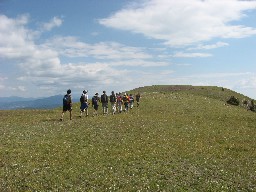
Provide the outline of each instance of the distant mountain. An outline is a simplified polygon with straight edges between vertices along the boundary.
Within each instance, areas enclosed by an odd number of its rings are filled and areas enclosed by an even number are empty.
[[[35,100],[40,98],[26,98],[14,96],[10,97],[0,97],[0,103],[8,103],[12,102],[25,101],[30,101]]]
[[[13,97],[4,97],[0,98],[0,109],[3,110],[22,109],[50,109],[62,106],[62,103],[63,95],[57,95],[53,96],[44,98],[37,98],[39,99],[31,98]],[[73,99],[73,102],[77,102],[79,100],[77,99]]]

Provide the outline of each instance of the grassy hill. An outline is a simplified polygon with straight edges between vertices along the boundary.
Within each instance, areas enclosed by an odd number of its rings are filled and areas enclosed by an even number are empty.
[[[256,190],[256,113],[247,110],[241,106],[226,105],[226,99],[232,95],[241,99],[246,97],[230,90],[217,87],[170,86],[149,86],[128,91],[132,93],[140,92],[142,96],[140,108],[136,107],[128,112],[115,115],[79,118],[79,103],[74,104],[73,110],[73,121],[68,120],[68,114],[65,114],[63,123],[59,121],[61,113],[61,107],[53,110],[30,110],[0,111],[0,191],[252,191]],[[90,107],[90,116],[93,111]]]

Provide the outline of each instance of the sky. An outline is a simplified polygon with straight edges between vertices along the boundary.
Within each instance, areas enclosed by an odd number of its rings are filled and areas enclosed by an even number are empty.
[[[46,97],[59,94],[65,94],[67,89],[71,89],[73,95],[80,95],[85,88],[92,97],[97,91],[101,94],[104,89],[109,95],[111,91],[120,92],[127,91],[138,87],[154,85],[178,85],[217,86],[230,89],[256,99],[256,0],[132,0],[21,0],[0,0],[0,97],[16,96],[27,97]]]

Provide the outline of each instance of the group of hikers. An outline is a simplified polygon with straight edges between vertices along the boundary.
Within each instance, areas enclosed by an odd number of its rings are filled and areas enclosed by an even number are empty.
[[[128,94],[124,93],[122,96],[122,93],[116,93],[112,90],[111,95],[108,96],[104,90],[103,93],[99,98],[99,94],[97,92],[92,98],[92,104],[91,102],[94,111],[93,112],[93,116],[97,116],[98,115],[98,111],[99,105],[101,102],[102,106],[103,115],[107,115],[109,113],[108,108],[109,102],[111,106],[111,111],[112,115],[116,114],[117,113],[121,113],[122,111],[127,112],[134,107],[135,100],[138,108],[140,104],[140,100],[141,96],[140,93],[137,93],[134,98],[133,94]],[[63,119],[65,112],[69,111],[70,117],[70,121],[72,118],[72,105],[71,90],[69,89],[63,98],[63,109],[60,120],[63,121]],[[89,117],[89,112],[88,110],[90,103],[89,101],[88,90],[83,90],[80,100],[81,105],[80,106],[80,113],[79,117],[81,118],[83,114],[84,114]]]

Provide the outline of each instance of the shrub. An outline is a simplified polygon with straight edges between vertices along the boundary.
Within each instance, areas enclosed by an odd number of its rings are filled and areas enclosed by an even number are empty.
[[[231,96],[227,101],[228,104],[234,105],[238,106],[239,104],[239,99],[234,97],[235,96]]]

